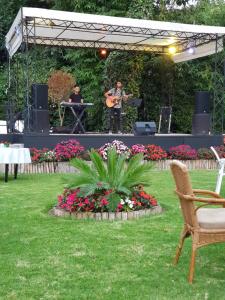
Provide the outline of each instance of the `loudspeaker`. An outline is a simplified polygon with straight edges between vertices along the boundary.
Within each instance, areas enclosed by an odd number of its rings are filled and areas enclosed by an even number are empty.
[[[48,85],[46,84],[40,84],[34,83],[36,84],[32,84],[31,89],[31,103],[34,109],[40,109],[47,110],[48,108]]]
[[[33,109],[32,113],[31,126],[32,132],[39,133],[49,133],[49,111],[47,110],[43,110]]]
[[[204,113],[200,114],[195,114],[193,115],[192,124],[192,134],[195,135],[207,135],[210,133],[211,127],[211,118],[210,114]]]
[[[157,130],[156,129],[156,123],[153,121],[149,121],[151,122],[135,122],[133,130],[134,131],[134,135],[153,135],[155,134]]]
[[[206,91],[197,91],[195,94],[195,114],[210,113],[210,102],[211,96],[210,92]]]

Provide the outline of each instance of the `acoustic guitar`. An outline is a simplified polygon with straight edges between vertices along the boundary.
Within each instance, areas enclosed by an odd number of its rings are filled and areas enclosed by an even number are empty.
[[[110,96],[106,97],[106,106],[109,108],[111,108],[118,104],[121,100],[125,101],[129,98],[133,96],[133,94],[128,94],[130,95],[126,95],[126,99],[127,98],[126,100],[124,96],[118,97],[120,96]]]

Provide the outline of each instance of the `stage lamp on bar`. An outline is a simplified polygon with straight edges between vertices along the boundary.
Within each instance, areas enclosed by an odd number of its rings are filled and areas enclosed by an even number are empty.
[[[98,51],[99,57],[102,59],[106,59],[107,58],[109,54],[109,50],[105,48],[100,48]]]
[[[171,46],[168,48],[168,52],[170,55],[174,55],[177,51],[177,50],[175,46]]]
[[[193,47],[189,47],[191,48],[187,49],[187,52],[190,54],[194,54],[195,52],[195,48]]]

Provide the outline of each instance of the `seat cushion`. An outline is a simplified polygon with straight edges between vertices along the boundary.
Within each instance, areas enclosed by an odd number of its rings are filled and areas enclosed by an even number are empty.
[[[197,216],[198,222],[201,228],[208,229],[225,229],[225,208],[199,208],[201,209],[197,210]]]

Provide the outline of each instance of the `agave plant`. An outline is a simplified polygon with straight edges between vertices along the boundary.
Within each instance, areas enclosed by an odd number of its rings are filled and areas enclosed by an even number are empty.
[[[106,163],[103,159],[97,152],[93,150],[90,152],[90,156],[92,164],[91,165],[82,159],[76,158],[72,159],[71,163],[79,172],[74,175],[71,182],[70,187],[75,188],[79,187],[86,196],[94,194],[101,190],[111,190],[110,199],[112,204],[112,208],[114,208],[116,204],[120,199],[122,194],[123,195],[129,196],[138,185],[149,186],[149,177],[152,164],[148,162],[143,163],[143,154],[141,153],[134,156],[127,162],[126,156],[117,154],[114,148],[108,151],[108,157]]]

